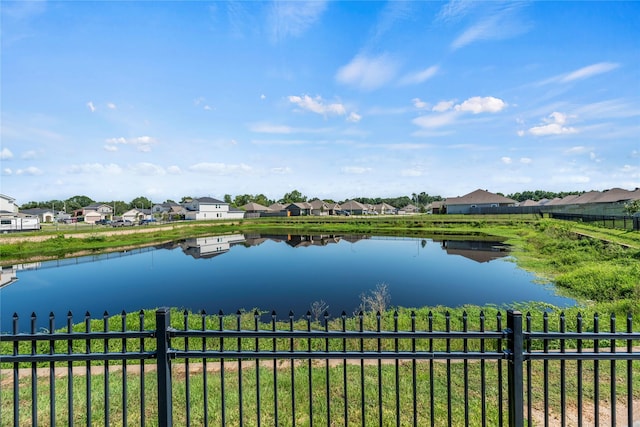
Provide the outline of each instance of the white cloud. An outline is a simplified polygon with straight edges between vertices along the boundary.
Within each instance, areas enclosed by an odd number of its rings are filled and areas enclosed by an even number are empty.
[[[13,158],[13,153],[9,149],[5,147],[0,151],[0,160],[8,160]]]
[[[582,79],[588,78],[593,76],[611,71],[619,67],[617,63],[602,62],[600,63],[593,64],[574,71],[561,78],[560,82],[569,82]]]
[[[406,75],[400,79],[400,84],[406,85],[422,83],[427,80],[433,77],[438,73],[439,67],[434,65],[423,70],[410,74]]]
[[[258,133],[284,134],[294,133],[291,127],[284,125],[277,125],[266,123],[255,123],[249,125],[250,131]]]
[[[454,122],[458,115],[456,112],[448,112],[444,113],[435,115],[426,115],[418,117],[412,120],[412,123],[424,128],[435,128],[445,126],[450,124]]]
[[[311,1],[298,1],[294,2],[276,1],[272,2],[270,12],[268,17],[269,21],[272,40],[276,42],[291,36],[295,37],[299,36],[309,29],[319,18],[326,8],[326,1],[313,0]]]
[[[444,112],[449,110],[452,109],[455,102],[453,100],[449,101],[441,101],[436,104],[432,109],[432,111],[440,112]]]
[[[3,168],[1,173],[3,174],[1,175],[12,175],[13,173],[12,169],[8,168]]]
[[[152,176],[165,175],[166,171],[160,166],[150,163],[146,162],[142,162],[134,165],[130,167],[130,170],[137,174],[141,175]]]
[[[264,100],[268,97],[264,94],[261,94],[260,97],[261,100]]]
[[[343,173],[350,174],[363,174],[371,171],[372,169],[367,167],[353,166],[346,166],[341,169]]]
[[[36,167],[32,166],[31,166],[24,169],[18,169],[16,172],[17,175],[25,175],[38,176],[43,174],[44,172],[40,169]]]
[[[118,175],[122,174],[123,170],[119,165],[114,164],[88,163],[84,163],[86,164],[72,165],[70,166],[67,171],[72,174],[79,174],[102,175]]]
[[[423,101],[419,98],[413,98],[412,101],[415,108],[421,109],[425,109],[429,107],[429,105],[428,103]]]
[[[592,148],[587,147],[583,146],[575,146],[568,149],[563,153],[568,154],[582,154],[586,152],[589,152]]]
[[[92,113],[96,111],[96,109],[92,101],[88,101],[86,105],[88,108]]]
[[[107,104],[107,108],[112,110],[116,110],[117,108],[115,104],[110,102],[108,103]]]
[[[118,147],[115,145],[104,145],[104,147],[105,151],[112,152],[114,152],[118,151]]]
[[[239,164],[229,164],[213,162],[203,162],[192,165],[188,169],[193,172],[198,172],[211,174],[218,175],[227,175],[239,172],[244,173],[250,172],[252,169],[251,167],[243,163]]]
[[[122,137],[114,138],[110,138],[105,141],[108,144],[104,147],[109,151],[118,151],[113,148],[118,144],[127,145],[131,145],[136,147],[138,151],[145,152],[150,152],[152,145],[157,143],[157,140],[155,138],[148,136],[139,136],[141,137],[127,138]]]
[[[336,79],[339,83],[356,87],[363,90],[373,90],[382,87],[395,77],[397,70],[397,63],[384,54],[376,57],[367,57],[360,54],[353,58],[351,62],[339,69],[336,75]]]
[[[559,112],[552,112],[549,117],[543,119],[544,124],[530,128],[529,133],[536,136],[557,135],[571,134],[579,132],[576,128],[564,126],[567,120],[567,115]]]
[[[167,173],[174,175],[178,175],[182,173],[181,167],[174,165],[167,167]]]
[[[347,118],[346,120],[353,123],[356,123],[360,121],[362,117],[358,113],[352,112],[351,112]]]
[[[469,112],[476,114],[488,112],[489,113],[496,113],[506,108],[507,104],[501,99],[488,96],[490,97],[473,97],[466,100],[461,104],[455,106],[455,110]]]
[[[528,31],[530,26],[519,19],[518,14],[519,9],[524,6],[524,2],[495,2],[488,7],[483,9],[483,13],[474,24],[469,27],[452,42],[451,48],[455,50],[475,42],[485,40],[500,40],[510,38],[519,35]],[[461,16],[467,13],[470,8],[464,7],[454,7],[449,10],[448,16]]]
[[[313,98],[307,95],[301,96],[288,96],[288,100],[292,103],[303,109],[322,115],[346,115],[346,109],[343,104],[339,103],[326,104],[319,95]]]
[[[534,161],[530,158],[526,157],[523,157],[519,159],[522,164],[527,164],[527,165],[532,163]]]
[[[506,157],[501,157],[501,159],[502,163],[507,164],[512,164],[512,158],[508,157],[504,156]]]

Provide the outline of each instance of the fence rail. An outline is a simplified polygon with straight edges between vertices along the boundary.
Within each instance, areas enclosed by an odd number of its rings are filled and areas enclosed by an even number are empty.
[[[632,425],[640,420],[640,332],[634,332],[631,315],[619,326],[612,315],[601,332],[600,317],[568,319],[562,314],[552,322],[548,313],[536,316],[512,310],[506,311],[506,325],[501,312],[490,318],[481,313],[475,318],[428,314],[367,313],[330,319],[327,312],[278,319],[276,313],[196,314],[159,309],[152,320],[142,312],[92,320],[87,312],[83,323],[75,326],[69,312],[65,328],[56,332],[54,314],[50,315],[48,332],[37,332],[35,315],[31,316],[30,333],[19,333],[18,316],[14,316],[13,333],[0,334],[0,425],[163,425],[245,425],[249,426],[378,425],[498,425]]]

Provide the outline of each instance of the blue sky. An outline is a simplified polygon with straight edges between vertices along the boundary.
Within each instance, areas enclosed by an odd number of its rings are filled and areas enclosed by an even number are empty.
[[[190,196],[213,196],[263,193],[274,200],[295,189],[308,196],[339,200],[355,197],[389,197],[421,192],[447,197],[463,195],[478,188],[506,194],[526,190],[565,191],[640,187],[640,2],[632,2],[356,1],[236,2],[174,1],[102,2],[2,1],[1,148],[2,192],[22,203],[86,195],[98,201],[125,200],[142,195],[158,202]]]

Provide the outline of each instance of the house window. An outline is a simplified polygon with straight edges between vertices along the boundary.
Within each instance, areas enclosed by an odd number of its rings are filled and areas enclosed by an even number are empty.
[[[13,222],[10,220],[2,220],[1,219],[0,224],[5,225],[9,225]]]
[[[477,205],[471,205],[471,208],[477,208]]]
[[[498,204],[491,204],[492,209],[493,208],[497,208],[498,206]]]

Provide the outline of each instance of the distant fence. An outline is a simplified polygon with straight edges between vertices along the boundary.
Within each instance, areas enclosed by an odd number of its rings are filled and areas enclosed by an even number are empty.
[[[19,333],[18,317],[14,316],[13,333],[0,335],[0,425],[170,425],[306,426],[321,425],[386,426],[471,425],[510,426],[564,424],[570,419],[572,425],[630,425],[639,420],[640,384],[640,332],[634,332],[631,315],[619,326],[612,315],[602,332],[598,315],[587,325],[580,316],[567,320],[562,314],[552,328],[547,313],[537,317],[509,309],[504,326],[501,312],[489,320],[481,312],[477,319],[444,315],[409,316],[361,314],[329,320],[328,313],[308,313],[301,319],[276,320],[276,314],[238,313],[231,315],[184,314],[172,328],[169,309],[155,311],[155,330],[145,330],[145,312],[139,312],[139,321],[123,312],[119,317],[92,320],[87,312],[84,324],[73,325],[70,312],[63,331],[55,331],[55,316],[50,315],[48,332],[36,332],[36,315],[31,316],[30,333]]]

